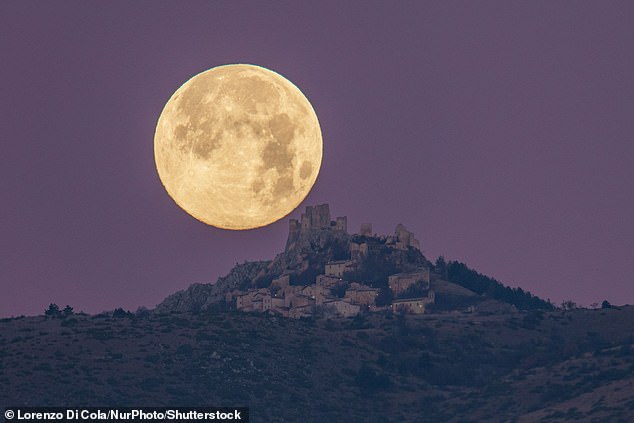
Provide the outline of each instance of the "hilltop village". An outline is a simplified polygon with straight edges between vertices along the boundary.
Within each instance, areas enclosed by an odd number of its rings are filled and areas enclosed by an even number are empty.
[[[300,220],[290,219],[286,251],[290,250],[304,239],[315,233],[333,232],[334,236],[343,234],[350,239],[346,259],[329,261],[324,264],[322,273],[315,275],[314,281],[298,280],[288,273],[271,280],[269,286],[244,289],[235,289],[225,294],[225,301],[239,311],[250,312],[265,312],[291,318],[314,317],[350,317],[365,311],[373,312],[387,310],[416,314],[424,313],[428,305],[435,301],[434,291],[430,289],[430,265],[423,264],[407,271],[387,275],[387,286],[359,279],[363,268],[374,256],[398,253],[405,256],[409,253],[417,254],[422,258],[419,241],[401,224],[397,224],[394,235],[378,236],[372,233],[372,225],[368,223],[362,224],[359,233],[350,236],[347,232],[347,217],[341,217],[331,220],[328,204],[307,207]]]

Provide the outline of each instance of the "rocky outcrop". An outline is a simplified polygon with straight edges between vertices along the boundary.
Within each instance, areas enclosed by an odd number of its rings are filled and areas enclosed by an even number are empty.
[[[314,283],[316,275],[324,273],[325,264],[330,261],[339,260],[349,258],[349,245],[350,237],[346,232],[325,228],[303,231],[285,251],[279,254],[271,261],[249,262],[236,265],[226,276],[219,278],[215,284],[194,284],[184,290],[174,293],[168,297],[155,308],[155,312],[162,313],[169,312],[200,311],[210,309],[223,300],[226,293],[236,289],[245,290],[252,287],[268,287],[272,280],[284,275],[289,275],[293,284],[307,285]]]
[[[158,313],[177,312],[200,311],[207,308],[215,302],[216,294],[218,290],[214,289],[214,285],[208,284],[194,283],[184,290],[179,291],[167,297],[153,310]]]
[[[257,275],[270,264],[270,261],[259,261],[255,262],[246,262],[242,264],[238,264],[225,276],[219,278],[215,284],[205,284],[197,283],[190,285],[187,289],[179,291],[169,296],[158,305],[154,311],[158,313],[177,312],[196,312],[206,310],[218,304],[224,297],[225,293],[234,289],[239,289],[250,285]]]
[[[284,252],[276,257],[271,264],[270,273],[276,277],[284,274],[288,274],[297,278],[301,278],[301,275],[310,273],[323,274],[326,262],[347,259],[350,257],[349,247],[350,237],[346,232],[327,229],[315,229],[301,234]],[[299,281],[303,284],[314,283],[314,280]]]

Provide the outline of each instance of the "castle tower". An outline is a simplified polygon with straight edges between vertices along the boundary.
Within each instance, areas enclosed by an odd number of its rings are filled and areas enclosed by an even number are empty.
[[[323,205],[318,205],[314,207],[313,212],[311,218],[311,225],[313,229],[322,228],[328,228],[331,220],[330,217],[329,204],[321,204]]]
[[[414,236],[414,234],[406,229],[405,226],[399,223],[395,229],[395,234],[397,241],[397,246],[403,249],[407,249],[410,246],[415,248],[420,249],[420,244],[418,240]]]
[[[304,232],[315,229],[329,228],[330,224],[330,213],[328,204],[321,204],[323,205],[311,206],[307,206],[305,210],[301,217],[301,231]]]
[[[347,232],[347,217],[337,217],[335,221],[331,221],[331,217],[328,203],[314,206],[306,206],[305,212],[301,214],[300,220],[294,219],[289,219],[289,232],[286,245],[286,250],[292,247],[300,238],[304,234],[308,233],[313,230],[327,229]]]
[[[336,220],[335,228],[340,231],[347,232],[347,217],[345,216],[341,217],[337,217]]]

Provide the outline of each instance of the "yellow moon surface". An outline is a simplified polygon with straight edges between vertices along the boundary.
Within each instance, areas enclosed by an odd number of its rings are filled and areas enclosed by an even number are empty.
[[[315,182],[321,165],[323,145],[321,131],[316,114],[308,100],[296,86],[279,74],[256,65],[236,64],[216,67],[196,75],[183,84],[170,98],[159,117],[154,140],[155,161],[159,176],[167,192],[179,206],[196,219],[216,227],[235,230],[250,229],[267,225],[281,219],[297,207],[307,195]]]

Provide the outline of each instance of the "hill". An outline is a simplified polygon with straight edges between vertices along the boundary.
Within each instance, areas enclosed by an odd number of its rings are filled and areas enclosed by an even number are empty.
[[[393,235],[376,235],[366,223],[357,234],[348,234],[346,217],[331,220],[328,205],[307,208],[300,221],[290,220],[287,247],[272,260],[240,263],[214,284],[195,284],[166,298],[155,310],[132,313],[120,309],[92,316],[51,307],[45,316],[0,319],[0,408],[9,404],[63,406],[250,406],[252,422],[349,422],[507,422],[630,421],[634,419],[634,306],[612,307],[606,303],[604,309],[560,309],[520,288],[511,288],[456,261],[429,263],[413,234],[398,224]],[[327,305],[339,304],[349,317],[325,312]]]
[[[511,313],[443,313],[412,316],[378,313],[337,320],[295,320],[260,314],[219,311],[194,313],[73,315],[64,318],[36,317],[1,320],[0,327],[0,406],[11,404],[69,406],[87,404],[118,406],[133,405],[250,405],[253,422],[288,421],[442,422],[563,421],[631,421],[634,417],[634,306],[599,310],[516,311]]]
[[[510,288],[456,261],[447,262],[441,257],[433,264],[421,253],[419,241],[402,224],[398,224],[393,235],[373,235],[370,224],[364,224],[358,234],[347,233],[347,217],[341,217],[331,220],[329,205],[308,206],[300,221],[290,219],[288,239],[284,250],[272,260],[239,264],[214,284],[195,284],[168,297],[155,308],[157,312],[198,312],[203,310],[235,308],[273,312],[283,316],[320,315],[324,304],[338,303],[339,314],[354,314],[365,308],[376,311],[389,308],[394,299],[419,299],[419,305],[437,311],[474,309],[480,307],[488,310],[509,311],[511,306],[523,310],[553,310],[553,305],[519,288]],[[401,274],[406,286],[396,286],[389,280]],[[315,286],[308,293],[291,286]],[[238,298],[246,294],[247,300],[237,304]],[[352,286],[356,293],[350,296],[346,291]]]

